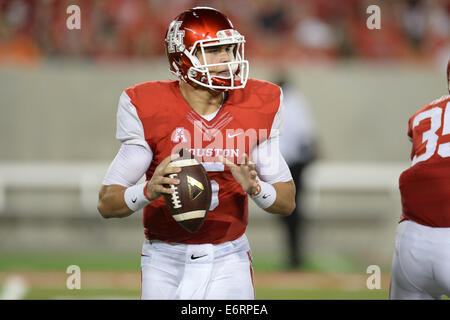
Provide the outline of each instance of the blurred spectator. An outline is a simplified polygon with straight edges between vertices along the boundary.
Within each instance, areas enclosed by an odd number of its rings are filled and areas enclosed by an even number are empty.
[[[269,33],[277,35],[284,32],[289,29],[289,24],[287,20],[287,9],[284,2],[276,0],[255,0],[256,7],[256,11],[254,13],[255,19],[254,19],[257,26],[260,30],[263,35]]]
[[[299,20],[294,29],[294,39],[301,48],[304,54],[316,58],[332,58],[336,56],[338,44],[337,41],[337,36],[331,23],[333,21],[326,21],[323,16],[323,11],[321,12],[322,7],[318,7],[310,5],[302,6],[302,12],[299,13]]]
[[[296,209],[290,216],[279,218],[285,230],[286,238],[285,242],[288,253],[288,259],[287,264],[290,269],[296,269],[303,266],[304,262],[303,237],[305,231],[304,227],[305,221],[305,207],[303,201],[304,182],[303,174],[306,167],[313,162],[316,157],[317,149],[317,145],[315,133],[315,127],[309,105],[305,98],[289,81],[287,72],[283,72],[278,77],[276,82],[283,90],[284,120],[280,138],[280,150],[290,169],[296,188]]]
[[[29,1],[15,0],[7,3],[0,2],[1,7],[0,16],[0,63],[5,62],[9,63],[32,64],[36,62],[40,57],[40,52],[31,36],[32,22],[32,7]]]
[[[436,1],[429,4],[427,24],[428,26],[428,30],[427,41],[424,47],[424,51],[429,52],[438,63],[443,57],[448,57],[450,50],[450,1],[446,0],[442,0],[440,1]],[[447,10],[442,10],[447,4]]]
[[[39,57],[74,57],[86,59],[122,58],[151,58],[164,56],[162,42],[168,25],[178,12],[194,6],[214,6],[227,13],[247,39],[247,57],[290,62],[305,59],[318,58],[332,61],[350,56],[365,59],[399,59],[412,58],[427,61],[435,59],[450,44],[450,0],[400,0],[394,1],[360,0],[249,0],[244,2],[237,0],[209,1],[203,0],[94,0],[0,0],[0,61],[15,61],[20,63],[39,60]],[[366,28],[367,6],[373,4],[381,6],[381,30],[370,30]],[[66,28],[67,6],[77,4],[81,9],[81,30],[70,30]]]
[[[411,43],[412,47],[417,50],[420,49],[426,35],[426,14],[423,1],[419,0],[408,0],[402,15],[402,26],[408,39]]]
[[[357,56],[363,59],[372,60],[392,60],[405,58],[409,56],[409,50],[406,36],[402,31],[395,18],[395,7],[385,3],[379,3],[381,16],[381,28],[372,30],[368,29],[366,25],[366,20],[368,16],[365,9],[372,1],[367,1],[360,4],[356,9],[358,13],[356,22],[352,23],[349,31],[354,43],[354,51]]]

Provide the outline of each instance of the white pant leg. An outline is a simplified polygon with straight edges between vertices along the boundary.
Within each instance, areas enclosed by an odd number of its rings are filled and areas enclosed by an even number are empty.
[[[179,260],[176,253],[173,253],[175,257],[171,257],[169,252],[165,254],[151,245],[149,241],[146,241],[143,247],[141,261],[141,299],[175,299],[177,290],[183,273],[184,264]]]
[[[214,251],[214,245],[210,244],[199,244],[195,245],[184,245],[185,250],[183,274],[176,294],[175,299],[189,300],[198,299],[205,299],[206,291],[211,278],[215,258]]]
[[[445,240],[439,245],[440,246],[436,245],[433,268],[433,275],[437,286],[436,291],[440,293],[445,295],[450,298],[450,228],[440,228],[434,230],[438,237]]]
[[[390,286],[389,299],[394,300],[400,299],[413,300],[417,299],[424,300],[433,299],[430,295],[423,291],[411,282],[408,278],[405,272],[402,267],[400,255],[397,249],[395,249],[391,270],[391,281]]]
[[[391,278],[390,299],[440,299],[442,294],[449,294],[444,288],[445,284],[450,284],[450,279],[448,269],[450,262],[450,254],[447,252],[450,244],[450,229],[446,228],[434,228],[423,226],[411,221],[404,221],[398,225],[397,230],[395,249],[391,271]]]
[[[214,262],[211,279],[206,294],[206,299],[234,299],[238,300],[242,299],[251,300],[255,299],[255,295],[253,279],[253,272],[250,249],[247,238],[244,236],[227,244],[227,246],[222,248],[215,253],[218,255]]]
[[[192,245],[166,243],[145,241],[142,252],[141,265],[141,299],[254,299],[253,276],[249,244],[247,239],[244,235],[238,239],[217,245],[208,244]]]
[[[237,300],[243,299],[247,300],[251,300],[255,299],[252,275],[251,264],[248,258],[236,253],[234,253],[222,261],[218,261],[215,265],[213,271],[213,275],[206,294],[206,299],[218,299],[222,300],[226,299]]]

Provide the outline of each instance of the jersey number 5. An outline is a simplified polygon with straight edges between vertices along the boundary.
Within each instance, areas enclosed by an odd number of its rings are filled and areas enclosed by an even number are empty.
[[[414,156],[412,162],[412,166],[419,162],[428,160],[436,151],[438,148],[437,153],[442,157],[450,157],[450,142],[446,143],[442,143],[438,146],[437,142],[439,137],[436,133],[441,126],[442,110],[440,107],[435,107],[435,108],[425,111],[417,115],[414,119],[412,128],[414,129],[422,120],[427,119],[431,119],[431,125],[429,130],[423,132],[422,137],[423,135],[422,142],[426,142],[426,150],[423,154]],[[445,108],[442,132],[442,135],[450,134],[450,102],[448,102]]]
[[[210,180],[211,184],[212,194],[211,204],[209,210],[210,211],[214,210],[219,204],[219,200],[218,196],[219,190],[219,185],[217,181],[213,180]],[[219,172],[224,171],[224,166],[222,163],[214,162],[202,162],[202,164],[205,168],[207,172],[212,172],[214,171]]]

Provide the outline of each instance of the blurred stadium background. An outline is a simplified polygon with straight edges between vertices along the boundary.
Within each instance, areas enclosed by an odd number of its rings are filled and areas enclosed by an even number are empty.
[[[257,299],[387,299],[390,266],[397,222],[401,213],[397,176],[409,165],[410,143],[406,136],[408,118],[421,106],[446,93],[444,66],[450,55],[450,1],[276,0],[179,1],[171,0],[72,0],[0,0],[0,297],[37,299],[104,298],[138,298],[140,251],[143,239],[140,213],[122,220],[103,220],[96,210],[97,193],[107,168],[120,146],[114,137],[116,109],[120,93],[130,85],[144,81],[170,78],[163,49],[163,41],[168,23],[181,11],[197,5],[211,6],[223,11],[246,37],[246,55],[250,62],[250,76],[274,81],[281,70],[286,70],[291,81],[310,102],[318,134],[319,158],[307,171],[305,205],[307,213],[304,241],[306,263],[302,270],[283,270],[286,253],[283,230],[278,220],[251,205],[248,235],[253,249]],[[66,267],[77,264],[82,270],[82,290],[66,290]],[[381,30],[368,30],[366,8],[373,3],[381,7]],[[81,30],[68,30],[66,8],[74,3],[81,8]],[[368,265],[379,265],[382,273],[381,290],[367,290]]]

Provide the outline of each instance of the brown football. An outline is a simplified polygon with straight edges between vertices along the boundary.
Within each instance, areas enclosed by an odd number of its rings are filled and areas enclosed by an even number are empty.
[[[167,175],[168,177],[175,178],[180,180],[180,184],[176,185],[171,185],[165,186],[173,189],[175,193],[169,194],[164,194],[165,203],[172,216],[183,228],[192,233],[197,232],[203,224],[210,207],[212,195],[211,184],[206,171],[202,164],[186,149],[179,150],[180,158],[170,161],[169,166],[181,167],[181,172]]]

